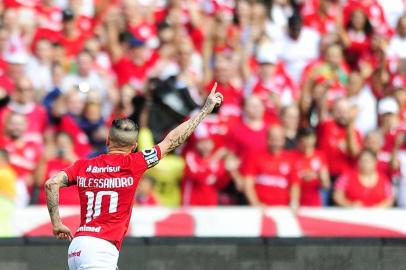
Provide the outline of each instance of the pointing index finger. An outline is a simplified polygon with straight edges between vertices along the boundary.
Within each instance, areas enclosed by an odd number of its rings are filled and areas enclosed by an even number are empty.
[[[215,82],[211,90],[211,93],[209,94],[213,95],[216,91],[217,87],[217,82]]]

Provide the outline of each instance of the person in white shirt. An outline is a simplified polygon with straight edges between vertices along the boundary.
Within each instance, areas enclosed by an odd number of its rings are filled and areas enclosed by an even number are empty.
[[[388,57],[397,59],[406,58],[406,15],[404,15],[399,18],[397,25],[396,31],[396,35],[390,40],[387,51]]]
[[[350,102],[355,106],[357,111],[357,115],[355,121],[355,125],[358,130],[364,135],[377,128],[377,101],[370,88],[364,81],[360,73],[356,72],[352,72],[349,76],[348,81],[347,88]]]
[[[52,66],[53,48],[51,42],[45,39],[43,39],[38,41],[35,47],[35,55],[31,55],[25,68],[26,70],[26,74],[32,82],[35,89],[41,92],[41,94],[45,94],[53,89],[52,76]]]
[[[320,35],[315,31],[303,26],[302,19],[299,14],[293,14],[288,21],[288,33],[286,33],[283,39],[279,44],[278,49],[279,49],[278,58],[284,62],[287,71],[291,78],[297,83],[299,82],[303,69],[313,60],[317,59],[319,52]]]

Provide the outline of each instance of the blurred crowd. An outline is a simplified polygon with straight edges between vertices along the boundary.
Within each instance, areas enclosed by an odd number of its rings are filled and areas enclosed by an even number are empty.
[[[105,142],[111,119],[128,116],[139,125],[139,151],[156,144],[173,128],[198,110],[214,83],[218,81],[218,89],[224,96],[224,104],[204,121],[184,146],[166,157],[142,178],[136,197],[136,205],[190,206],[241,205],[298,207],[303,206],[384,207],[406,204],[406,191],[402,187],[402,157],[406,149],[406,0],[113,0],[3,0],[0,6],[0,200],[3,205],[45,204],[43,185],[45,180],[78,159],[95,156],[106,151]],[[77,205],[79,200],[75,186],[61,190],[60,205]]]

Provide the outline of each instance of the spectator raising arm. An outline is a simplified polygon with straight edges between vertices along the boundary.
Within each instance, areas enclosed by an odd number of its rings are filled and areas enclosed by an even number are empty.
[[[211,113],[213,109],[221,104],[223,100],[222,94],[216,91],[217,83],[215,83],[203,107],[200,112],[171,131],[159,145],[161,151],[161,155],[164,156],[186,141],[186,140],[193,132],[206,116]]]

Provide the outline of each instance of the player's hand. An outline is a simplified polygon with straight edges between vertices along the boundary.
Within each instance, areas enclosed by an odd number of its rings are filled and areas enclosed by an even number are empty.
[[[54,236],[58,239],[63,239],[72,240],[73,238],[73,236],[70,229],[66,226],[61,223],[62,224],[56,225],[53,228],[53,232]]]
[[[212,88],[210,93],[207,98],[205,104],[203,108],[205,110],[209,113],[213,111],[214,108],[220,106],[223,100],[223,96],[221,93],[217,92],[216,93],[217,85],[217,81]]]

